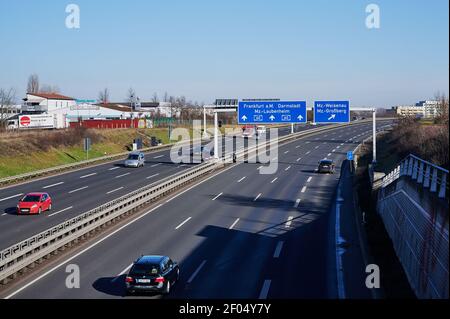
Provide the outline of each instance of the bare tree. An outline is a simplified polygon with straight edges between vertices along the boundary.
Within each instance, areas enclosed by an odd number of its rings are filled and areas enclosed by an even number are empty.
[[[126,101],[130,103],[134,102],[134,101],[136,97],[136,93],[134,89],[130,87],[127,92],[126,99]]]
[[[39,92],[46,93],[59,93],[60,91],[59,87],[55,85],[51,85],[45,84],[40,88]]]
[[[15,111],[13,108],[13,105],[15,101],[16,97],[16,93],[14,89],[10,88],[9,90],[5,90],[0,88],[0,129],[4,129],[6,126],[7,121],[10,116],[14,115]]]
[[[37,74],[33,74],[29,76],[27,86],[27,92],[30,93],[38,93],[40,88],[39,87],[39,78]]]
[[[164,95],[163,102],[168,102],[169,101],[169,97],[167,92],[165,92]]]
[[[438,103],[437,110],[436,119],[436,123],[439,124],[444,124],[448,125],[449,123],[449,100],[448,98],[445,94],[438,92],[435,95],[435,99]]]
[[[156,91],[153,95],[152,100],[152,102],[156,103],[159,102],[159,99],[157,94]]]
[[[99,92],[98,99],[99,100],[101,104],[105,104],[109,103],[109,96],[110,96],[108,88],[106,88]]]

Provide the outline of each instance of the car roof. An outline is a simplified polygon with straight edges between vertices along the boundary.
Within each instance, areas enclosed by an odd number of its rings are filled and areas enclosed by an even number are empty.
[[[166,256],[150,255],[143,255],[137,260],[135,264],[158,264],[167,257]]]
[[[39,192],[35,192],[33,193],[27,193],[26,196],[41,196],[46,194],[48,193]]]
[[[333,160],[331,159],[324,159],[320,160],[321,164],[323,162],[325,162],[333,163]]]

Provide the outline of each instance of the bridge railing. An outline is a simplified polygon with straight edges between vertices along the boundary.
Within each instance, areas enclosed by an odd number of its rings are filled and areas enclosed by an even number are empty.
[[[438,193],[439,198],[446,198],[447,194],[448,182],[447,180],[449,171],[445,169],[411,154],[400,162],[398,166],[383,178],[382,187],[384,188],[391,184],[403,176],[407,176],[418,183],[417,184],[433,193]]]

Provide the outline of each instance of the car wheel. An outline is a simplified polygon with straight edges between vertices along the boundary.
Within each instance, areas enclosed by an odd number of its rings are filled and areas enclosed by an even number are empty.
[[[167,282],[164,292],[165,296],[166,295],[170,293],[171,286],[170,288],[170,281],[167,281]]]
[[[48,208],[48,211],[51,211],[52,209],[52,204],[50,204]]]
[[[42,211],[41,207],[40,209],[39,207],[38,214],[39,215],[41,215]]]

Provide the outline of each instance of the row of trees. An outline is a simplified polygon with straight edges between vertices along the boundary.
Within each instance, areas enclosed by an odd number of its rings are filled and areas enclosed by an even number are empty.
[[[175,107],[197,107],[202,106],[196,101],[187,100],[185,96],[177,96],[169,95],[166,91],[161,100],[156,92],[152,95],[151,102],[155,103],[160,102],[167,102],[171,103]],[[98,94],[98,101],[103,104],[107,104],[107,103],[111,102],[110,97],[110,92],[108,88],[103,88]],[[129,103],[134,101],[138,97],[135,90],[131,86],[127,92],[125,97],[125,101]]]
[[[59,87],[55,85],[43,84],[45,85],[40,85],[39,77],[37,74],[33,74],[29,76],[27,84],[27,92],[30,93],[59,93],[60,91]]]

